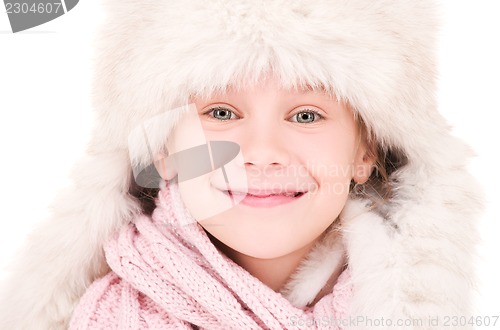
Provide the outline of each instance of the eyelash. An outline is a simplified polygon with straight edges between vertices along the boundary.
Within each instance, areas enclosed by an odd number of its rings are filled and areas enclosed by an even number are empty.
[[[227,108],[219,106],[211,108],[209,110],[204,113],[203,114],[203,115],[208,117],[217,121],[228,121],[233,119],[223,120],[218,119],[211,115],[216,110],[223,110],[228,111],[232,114],[236,116],[233,111],[232,111]],[[316,119],[312,122],[315,122],[319,120],[323,120],[325,118],[317,111],[312,109],[308,109],[306,110],[302,110],[298,112],[297,112],[291,117],[295,117],[297,114],[304,113],[313,113]],[[293,121],[296,122],[298,121]],[[306,123],[301,123],[304,124]]]

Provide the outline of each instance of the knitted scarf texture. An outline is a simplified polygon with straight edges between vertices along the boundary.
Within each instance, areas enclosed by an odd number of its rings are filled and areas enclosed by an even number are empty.
[[[112,271],[92,284],[82,297],[72,316],[69,329],[282,329],[342,329],[342,321],[346,321],[348,304],[352,292],[348,269],[341,274],[331,293],[320,299],[313,307],[296,308],[283,296],[268,287],[216,249],[202,228],[191,216],[183,206],[176,184],[170,184],[160,190],[152,217],[141,215],[132,223],[125,226],[111,239],[104,246],[107,261]]]

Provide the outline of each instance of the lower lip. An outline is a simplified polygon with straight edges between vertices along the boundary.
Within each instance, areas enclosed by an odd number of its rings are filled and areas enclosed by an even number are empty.
[[[295,197],[290,197],[283,195],[272,195],[260,197],[252,195],[247,195],[241,200],[240,204],[253,207],[268,208],[286,204],[295,201],[299,199],[307,193],[303,193]]]

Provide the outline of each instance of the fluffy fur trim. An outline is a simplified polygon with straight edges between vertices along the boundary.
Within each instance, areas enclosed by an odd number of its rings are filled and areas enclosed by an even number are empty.
[[[287,87],[323,88],[350,104],[383,147],[401,152],[407,157],[406,165],[390,175],[394,194],[384,206],[372,205],[369,211],[361,201],[350,201],[343,213],[343,239],[355,287],[352,315],[423,318],[429,315],[466,315],[469,311],[474,246],[476,239],[475,219],[481,207],[476,185],[464,169],[471,153],[465,145],[450,135],[450,130],[436,109],[434,43],[437,24],[435,3],[431,0],[349,0],[296,0],[195,0],[175,1],[139,0],[107,0],[108,19],[101,32],[94,88],[97,125],[87,154],[73,172],[73,186],[56,200],[52,217],[35,231],[11,268],[11,277],[3,286],[0,296],[0,329],[64,329],[75,305],[89,284],[108,270],[102,252],[103,241],[114,231],[143,210],[129,193],[135,168],[151,163],[179,115],[174,109],[184,106],[190,95],[204,95],[223,90],[229,85],[239,87],[257,82],[263,76],[273,74]],[[158,114],[164,116],[170,124],[163,130],[151,130],[146,143],[128,136]],[[299,301],[308,301],[311,294],[304,294]],[[305,287],[298,292],[318,289]],[[413,328],[432,328],[424,325]]]
[[[339,232],[336,227],[332,227],[318,243],[301,263],[298,268],[290,278],[280,292],[296,307],[303,308],[313,302],[321,290],[326,284],[332,275],[342,269],[345,263],[345,252],[342,240]]]

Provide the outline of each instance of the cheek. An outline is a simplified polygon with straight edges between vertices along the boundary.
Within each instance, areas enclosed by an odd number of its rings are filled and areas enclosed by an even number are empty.
[[[336,139],[336,136],[331,135],[320,140],[323,142],[315,141],[309,141],[303,145],[301,155],[300,155],[310,174],[319,184],[322,182],[338,182],[342,183],[346,181],[350,181],[352,174],[352,169],[354,158],[354,147],[352,141],[345,142],[343,139]],[[324,141],[330,141],[329,143]]]
[[[224,166],[224,172],[221,167],[205,174],[195,177],[191,179],[179,182],[179,190],[184,203],[195,219],[202,220],[215,216],[233,208],[236,205],[240,203],[244,196],[235,196],[230,199],[220,190],[230,189],[227,183],[240,187],[246,187],[248,179],[244,167],[238,164],[243,164],[243,155],[240,153]]]

